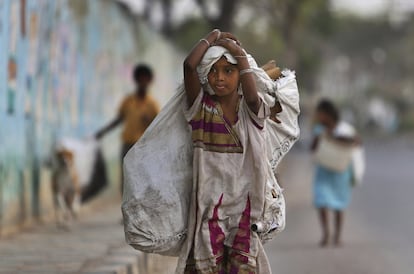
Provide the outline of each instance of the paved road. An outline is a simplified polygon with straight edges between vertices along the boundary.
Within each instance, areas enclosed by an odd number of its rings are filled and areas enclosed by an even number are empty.
[[[347,212],[344,233],[344,248],[319,248],[317,244],[320,238],[319,226],[316,213],[312,206],[311,197],[311,179],[312,167],[311,160],[306,151],[296,150],[289,155],[281,169],[281,179],[284,186],[287,203],[287,229],[273,241],[266,246],[274,274],[280,274],[410,274],[414,273],[414,225],[412,197],[414,192],[414,140],[402,139],[393,140],[371,141],[366,145],[367,151],[367,172],[364,185],[354,190],[353,203]]]
[[[313,168],[310,156],[307,151],[297,148],[289,154],[281,167],[281,180],[284,187],[287,201],[287,228],[275,240],[267,244],[266,248],[272,268],[273,274],[414,274],[414,223],[413,212],[414,206],[410,203],[414,190],[414,140],[406,139],[390,139],[386,140],[369,141],[366,145],[367,163],[367,173],[363,185],[354,189],[353,202],[347,212],[344,230],[344,246],[340,248],[331,247],[322,249],[318,245],[320,234],[316,213],[312,205],[311,188]]]
[[[277,238],[266,246],[274,274],[414,274],[414,224],[412,198],[414,191],[414,140],[400,140],[372,141],[367,144],[368,169],[365,184],[354,190],[353,204],[347,212],[344,236],[345,247],[320,249],[317,244],[320,236],[316,214],[311,202],[311,181],[312,167],[311,160],[307,152],[299,149],[292,151],[285,160],[281,169],[281,180],[284,187],[287,201],[287,228]],[[128,273],[127,269],[135,269],[139,273],[145,273],[144,258],[125,244],[120,219],[119,205],[100,208],[99,213],[82,219],[68,232],[60,231],[52,224],[35,228],[10,239],[0,241],[0,273],[40,273]],[[174,272],[175,258],[150,255],[149,260],[148,273],[166,274]]]

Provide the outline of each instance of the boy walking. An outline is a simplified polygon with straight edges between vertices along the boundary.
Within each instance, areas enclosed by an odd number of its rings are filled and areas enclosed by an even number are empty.
[[[148,93],[148,89],[153,79],[153,73],[150,67],[143,64],[139,64],[134,68],[133,77],[136,87],[134,93],[126,96],[120,106],[117,116],[106,126],[97,132],[94,136],[99,139],[123,122],[124,126],[121,137],[122,139],[121,158],[121,173],[122,175],[122,163],[124,157],[128,151],[139,139],[155,117],[159,111],[159,107],[157,103]],[[123,182],[123,176],[121,175],[121,192],[122,194]]]

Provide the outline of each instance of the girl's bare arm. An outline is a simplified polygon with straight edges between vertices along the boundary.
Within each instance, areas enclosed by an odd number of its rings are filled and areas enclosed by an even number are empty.
[[[213,44],[220,36],[221,32],[218,30],[213,30],[204,38],[199,41],[194,47],[186,58],[183,65],[184,67],[184,83],[187,96],[188,105],[191,106],[197,97],[200,91],[201,87],[196,68],[202,59],[203,56],[211,44]]]

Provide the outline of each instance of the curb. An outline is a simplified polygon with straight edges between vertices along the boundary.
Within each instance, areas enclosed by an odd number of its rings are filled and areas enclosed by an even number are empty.
[[[112,249],[105,257],[91,261],[86,262],[82,269],[76,273],[83,274],[148,274],[148,255],[138,251],[133,250],[129,247],[122,247],[120,248]]]

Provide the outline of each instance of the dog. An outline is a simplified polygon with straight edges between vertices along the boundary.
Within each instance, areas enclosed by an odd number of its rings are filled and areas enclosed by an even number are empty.
[[[81,189],[76,169],[74,163],[74,153],[67,149],[63,148],[58,148],[55,152],[55,159],[52,168],[52,189],[55,213],[56,220],[58,227],[67,228],[72,221],[77,218],[77,215],[80,208],[81,194]]]

